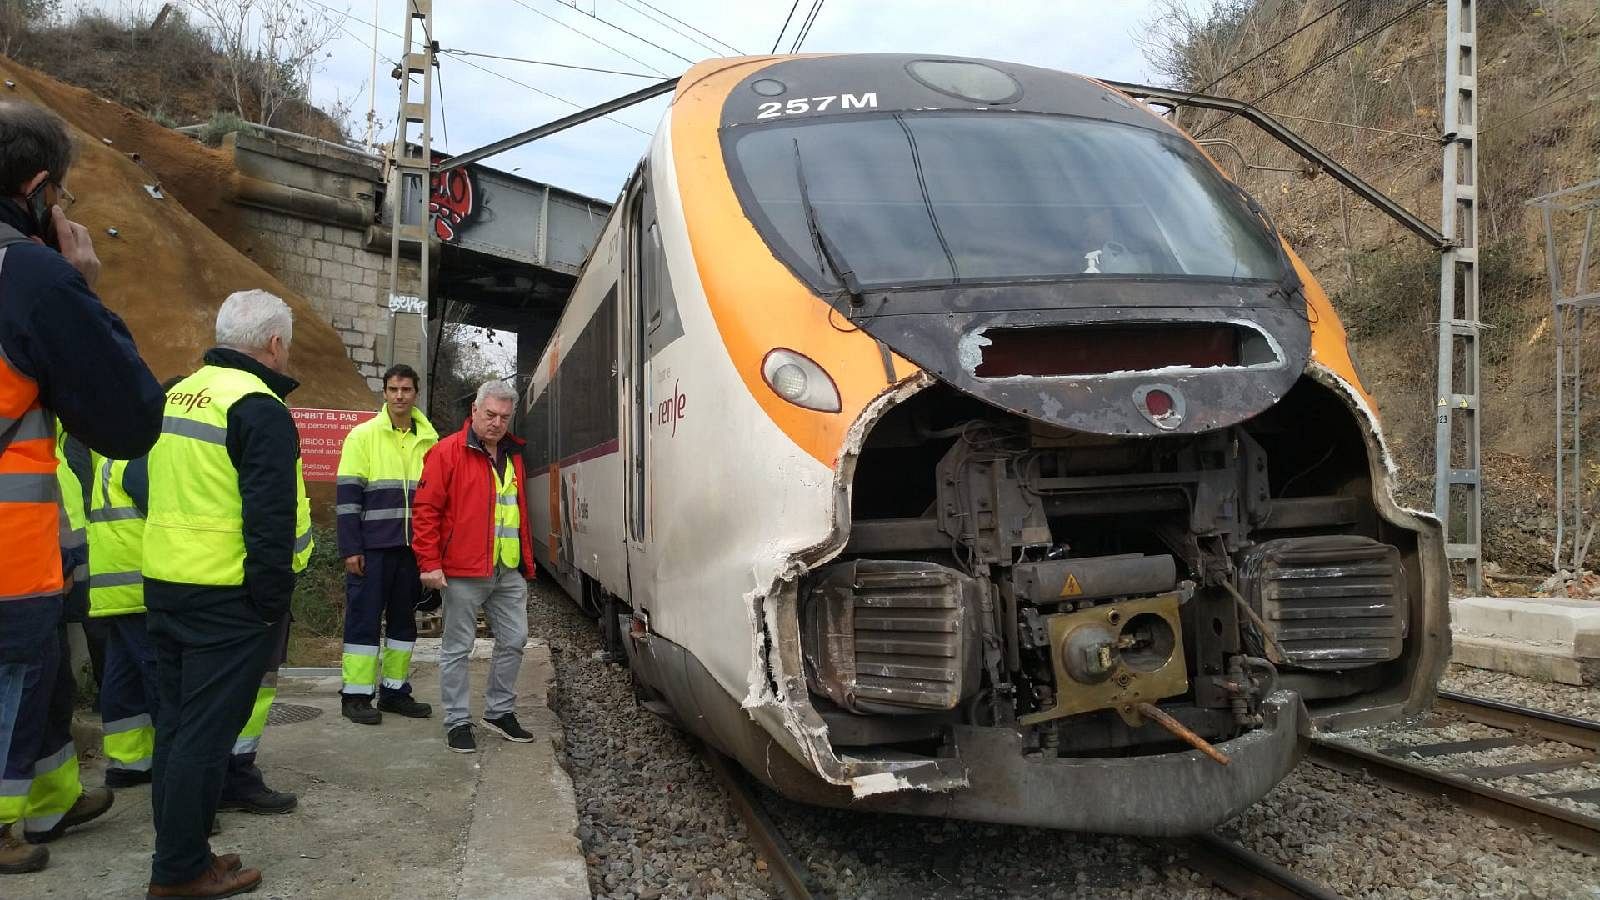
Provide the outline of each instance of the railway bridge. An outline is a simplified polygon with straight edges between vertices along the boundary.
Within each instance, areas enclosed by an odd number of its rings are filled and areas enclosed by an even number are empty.
[[[382,159],[351,148],[287,132],[265,129],[231,134],[223,144],[240,176],[232,200],[238,227],[231,236],[240,249],[289,286],[303,293],[340,333],[348,353],[375,392],[382,389],[377,376],[391,362],[408,362],[427,375],[425,343],[443,321],[458,321],[517,333],[520,346],[536,353],[549,336],[578,273],[610,210],[610,203],[478,164],[457,168],[435,178],[427,201],[436,215],[429,305],[425,316],[390,298],[390,229],[394,204],[385,196]],[[397,295],[416,295],[419,275],[416,258],[402,259]],[[406,218],[422,214],[420,196]]]

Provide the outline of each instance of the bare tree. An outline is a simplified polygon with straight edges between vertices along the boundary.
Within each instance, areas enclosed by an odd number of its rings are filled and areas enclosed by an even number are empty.
[[[346,14],[305,7],[294,0],[185,0],[204,21],[222,57],[225,77],[240,117],[251,118],[252,104],[258,124],[269,125],[286,101],[307,97],[312,76],[319,71],[329,54],[327,49],[341,29]]]
[[[37,31],[57,18],[61,9],[61,0],[0,0],[0,54],[12,57],[28,33]]]

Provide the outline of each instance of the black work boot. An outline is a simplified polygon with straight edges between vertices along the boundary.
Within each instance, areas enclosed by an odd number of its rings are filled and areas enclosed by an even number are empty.
[[[409,694],[391,694],[380,697],[377,705],[379,710],[394,713],[405,717],[416,718],[430,718],[432,710],[431,705],[423,702],[417,701]]]
[[[343,716],[357,724],[368,725],[377,725],[381,723],[382,713],[372,707],[371,698],[367,696],[347,696],[342,699],[341,706]]]
[[[297,806],[298,799],[295,794],[277,791],[263,787],[260,791],[247,797],[237,798],[223,798],[218,805],[221,810],[237,810],[255,814],[266,815],[282,814],[292,812]]]

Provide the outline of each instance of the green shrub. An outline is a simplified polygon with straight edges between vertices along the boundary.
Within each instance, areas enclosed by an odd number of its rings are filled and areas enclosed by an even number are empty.
[[[248,129],[251,124],[233,111],[217,111],[200,132],[200,139],[209,146],[215,147],[220,145],[226,135]]]
[[[291,603],[291,609],[295,623],[305,633],[326,637],[341,635],[344,609],[344,564],[338,554],[333,530],[314,526],[314,547],[307,569],[298,577]]]

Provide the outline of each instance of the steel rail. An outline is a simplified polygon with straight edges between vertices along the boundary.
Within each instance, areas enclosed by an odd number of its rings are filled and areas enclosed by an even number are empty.
[[[1600,722],[1449,691],[1440,691],[1435,706],[1437,711],[1455,714],[1474,722],[1507,730],[1528,730],[1547,740],[1565,743],[1591,750],[1600,750]]]
[[[767,813],[743,776],[730,766],[726,757],[701,741],[700,755],[729,798],[730,804],[746,827],[747,832],[768,866],[768,873],[787,900],[811,900],[818,894],[813,880]]]
[[[1538,828],[1564,847],[1593,855],[1600,855],[1600,818],[1575,812],[1559,806],[1508,792],[1483,783],[1371,751],[1325,740],[1313,740],[1308,751],[1308,759],[1323,767],[1351,775],[1368,775],[1395,789],[1427,798],[1442,797],[1461,807],[1516,826]]]
[[[1344,896],[1297,874],[1256,852],[1214,834],[1204,834],[1187,839],[1188,845],[1183,864],[1209,879],[1217,887],[1246,900],[1345,900]]]

